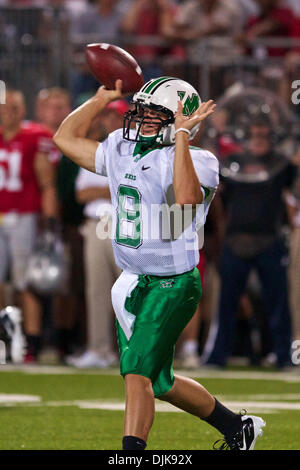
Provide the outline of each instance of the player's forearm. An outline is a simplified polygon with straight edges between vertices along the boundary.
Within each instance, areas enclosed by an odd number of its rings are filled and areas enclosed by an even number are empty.
[[[92,121],[104,108],[108,104],[109,100],[102,98],[93,97],[86,102],[71,113],[67,117],[62,123],[54,136],[55,143],[58,143],[61,139],[66,138],[66,139],[73,138],[82,138],[86,137]]]
[[[186,204],[190,204],[194,206],[203,202],[203,195],[201,190],[201,186],[195,171],[189,149],[189,135],[184,132],[179,132],[175,138],[175,152],[174,165],[173,182],[175,197],[175,202],[181,206]]]
[[[86,138],[86,136],[93,120],[102,110],[110,100],[103,97],[103,98],[94,97],[89,100],[70,114],[63,122],[54,136],[53,139],[56,145],[63,154],[73,160],[78,165],[91,171],[95,172],[95,155],[99,142]]]
[[[79,190],[76,193],[76,197],[77,201],[81,204],[84,204],[91,201],[99,199],[109,199],[110,201],[110,191],[108,186],[103,186],[105,187],[90,187],[85,189]]]

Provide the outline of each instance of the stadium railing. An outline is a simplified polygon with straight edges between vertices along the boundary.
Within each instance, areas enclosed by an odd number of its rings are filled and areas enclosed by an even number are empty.
[[[77,70],[84,65],[84,46],[91,42],[108,42],[101,34],[71,35],[69,31],[68,22],[65,12],[59,9],[34,7],[21,8],[11,7],[0,7],[0,79],[13,86],[22,89],[26,95],[29,106],[29,113],[33,113],[33,105],[36,94],[42,87],[59,86],[70,88],[72,71]],[[247,45],[252,52],[248,54],[238,47],[233,38],[227,37],[211,37],[190,43],[181,44],[183,53],[178,55],[174,54],[154,55],[150,62],[144,62],[142,57],[136,57],[142,65],[159,65],[165,71],[179,74],[184,78],[191,80],[197,87],[203,99],[218,95],[222,89],[227,87],[226,74],[232,75],[241,81],[252,82],[261,70],[272,69],[283,73],[285,65],[284,58],[268,56],[267,48],[279,47],[288,51],[297,49],[300,56],[300,39],[265,37],[251,42]],[[137,45],[171,49],[173,44],[159,36],[139,36]],[[121,35],[116,38],[115,43],[129,50],[137,44],[136,36]],[[218,78],[214,77],[214,72]]]

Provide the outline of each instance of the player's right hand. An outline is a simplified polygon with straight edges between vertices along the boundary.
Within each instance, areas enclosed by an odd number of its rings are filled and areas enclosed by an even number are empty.
[[[109,90],[104,87],[106,86],[101,86],[98,90],[95,96],[96,99],[104,100],[108,103],[112,101],[120,99],[124,99],[126,95],[122,93],[122,86],[123,84],[121,79],[117,79],[115,83],[115,89],[113,90]]]

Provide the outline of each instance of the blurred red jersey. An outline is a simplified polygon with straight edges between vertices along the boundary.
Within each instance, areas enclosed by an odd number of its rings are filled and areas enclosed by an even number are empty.
[[[250,18],[248,24],[247,29],[248,29],[267,19],[275,21],[278,27],[271,33],[269,33],[269,36],[274,37],[289,37],[293,36],[293,31],[295,19],[293,13],[290,8],[286,7],[275,7],[269,12],[268,16],[259,16]],[[268,47],[267,50],[269,56],[284,56],[288,51],[288,49],[281,47],[274,46],[276,47]]]
[[[41,207],[41,193],[37,179],[34,166],[35,158],[38,152],[48,153],[50,159],[51,153],[55,154],[56,150],[52,140],[52,135],[46,128],[35,123],[27,122],[21,125],[21,130],[10,140],[3,140],[2,130],[0,127],[0,213],[16,212],[21,213],[32,213],[39,212]]]
[[[58,149],[55,145],[53,141],[53,133],[48,127],[43,124],[37,122],[31,121],[24,121],[22,125],[22,129],[28,129],[35,133],[39,136],[39,151],[42,152],[47,153],[49,161],[55,165],[58,164],[61,155]]]

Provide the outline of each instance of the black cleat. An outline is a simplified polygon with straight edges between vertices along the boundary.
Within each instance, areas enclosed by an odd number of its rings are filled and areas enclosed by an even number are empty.
[[[262,418],[255,416],[245,415],[241,417],[241,430],[235,433],[231,436],[224,436],[224,439],[216,441],[213,446],[213,450],[253,450],[256,442],[257,438],[263,434],[263,428],[266,423]],[[218,443],[221,443],[218,448],[217,445]]]

